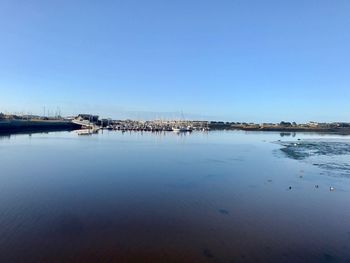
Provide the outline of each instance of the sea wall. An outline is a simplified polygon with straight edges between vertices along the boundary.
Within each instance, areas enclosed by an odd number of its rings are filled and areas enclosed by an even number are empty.
[[[70,121],[60,120],[0,120],[0,132],[7,132],[30,131],[51,131],[70,130],[79,129],[80,127],[81,126],[75,124]]]

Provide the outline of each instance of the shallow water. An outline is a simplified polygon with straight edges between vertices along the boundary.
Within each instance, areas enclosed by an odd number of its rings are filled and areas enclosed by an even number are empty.
[[[347,166],[350,162],[349,152],[339,150],[347,147],[350,137],[312,134],[292,134],[265,132],[220,132],[182,134],[168,133],[131,133],[111,132],[90,136],[78,136],[75,132],[5,136],[0,137],[0,262],[346,262],[350,262],[350,179]],[[297,148],[285,149],[292,145]]]
[[[349,161],[350,151],[350,140],[346,139],[341,139],[327,139],[317,140],[307,139],[295,141],[279,142],[283,147],[281,150],[286,156],[292,159],[298,160],[302,160],[310,163],[321,168],[325,169],[328,175],[338,177],[350,177],[350,165]]]

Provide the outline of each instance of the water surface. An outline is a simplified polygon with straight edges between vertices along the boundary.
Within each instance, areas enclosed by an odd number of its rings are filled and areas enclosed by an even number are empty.
[[[251,262],[350,262],[350,177],[349,137],[312,134],[297,134],[265,132],[218,132],[182,134],[168,133],[128,133],[106,132],[91,136],[79,136],[73,132],[4,136],[0,137],[0,262]]]

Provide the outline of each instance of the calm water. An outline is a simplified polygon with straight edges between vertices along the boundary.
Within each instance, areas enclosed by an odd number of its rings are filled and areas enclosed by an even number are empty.
[[[312,134],[296,134],[228,132],[192,133],[187,135],[142,133],[107,132],[82,138],[75,133],[61,132],[59,133],[6,136],[0,138],[0,262],[202,262],[350,262],[350,155],[347,149],[350,138]],[[344,151],[338,151],[339,144]]]

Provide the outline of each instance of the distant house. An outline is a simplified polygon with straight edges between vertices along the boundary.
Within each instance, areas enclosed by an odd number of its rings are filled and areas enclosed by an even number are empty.
[[[319,125],[319,123],[314,121],[310,121],[308,124],[308,126],[313,127],[318,127]]]

